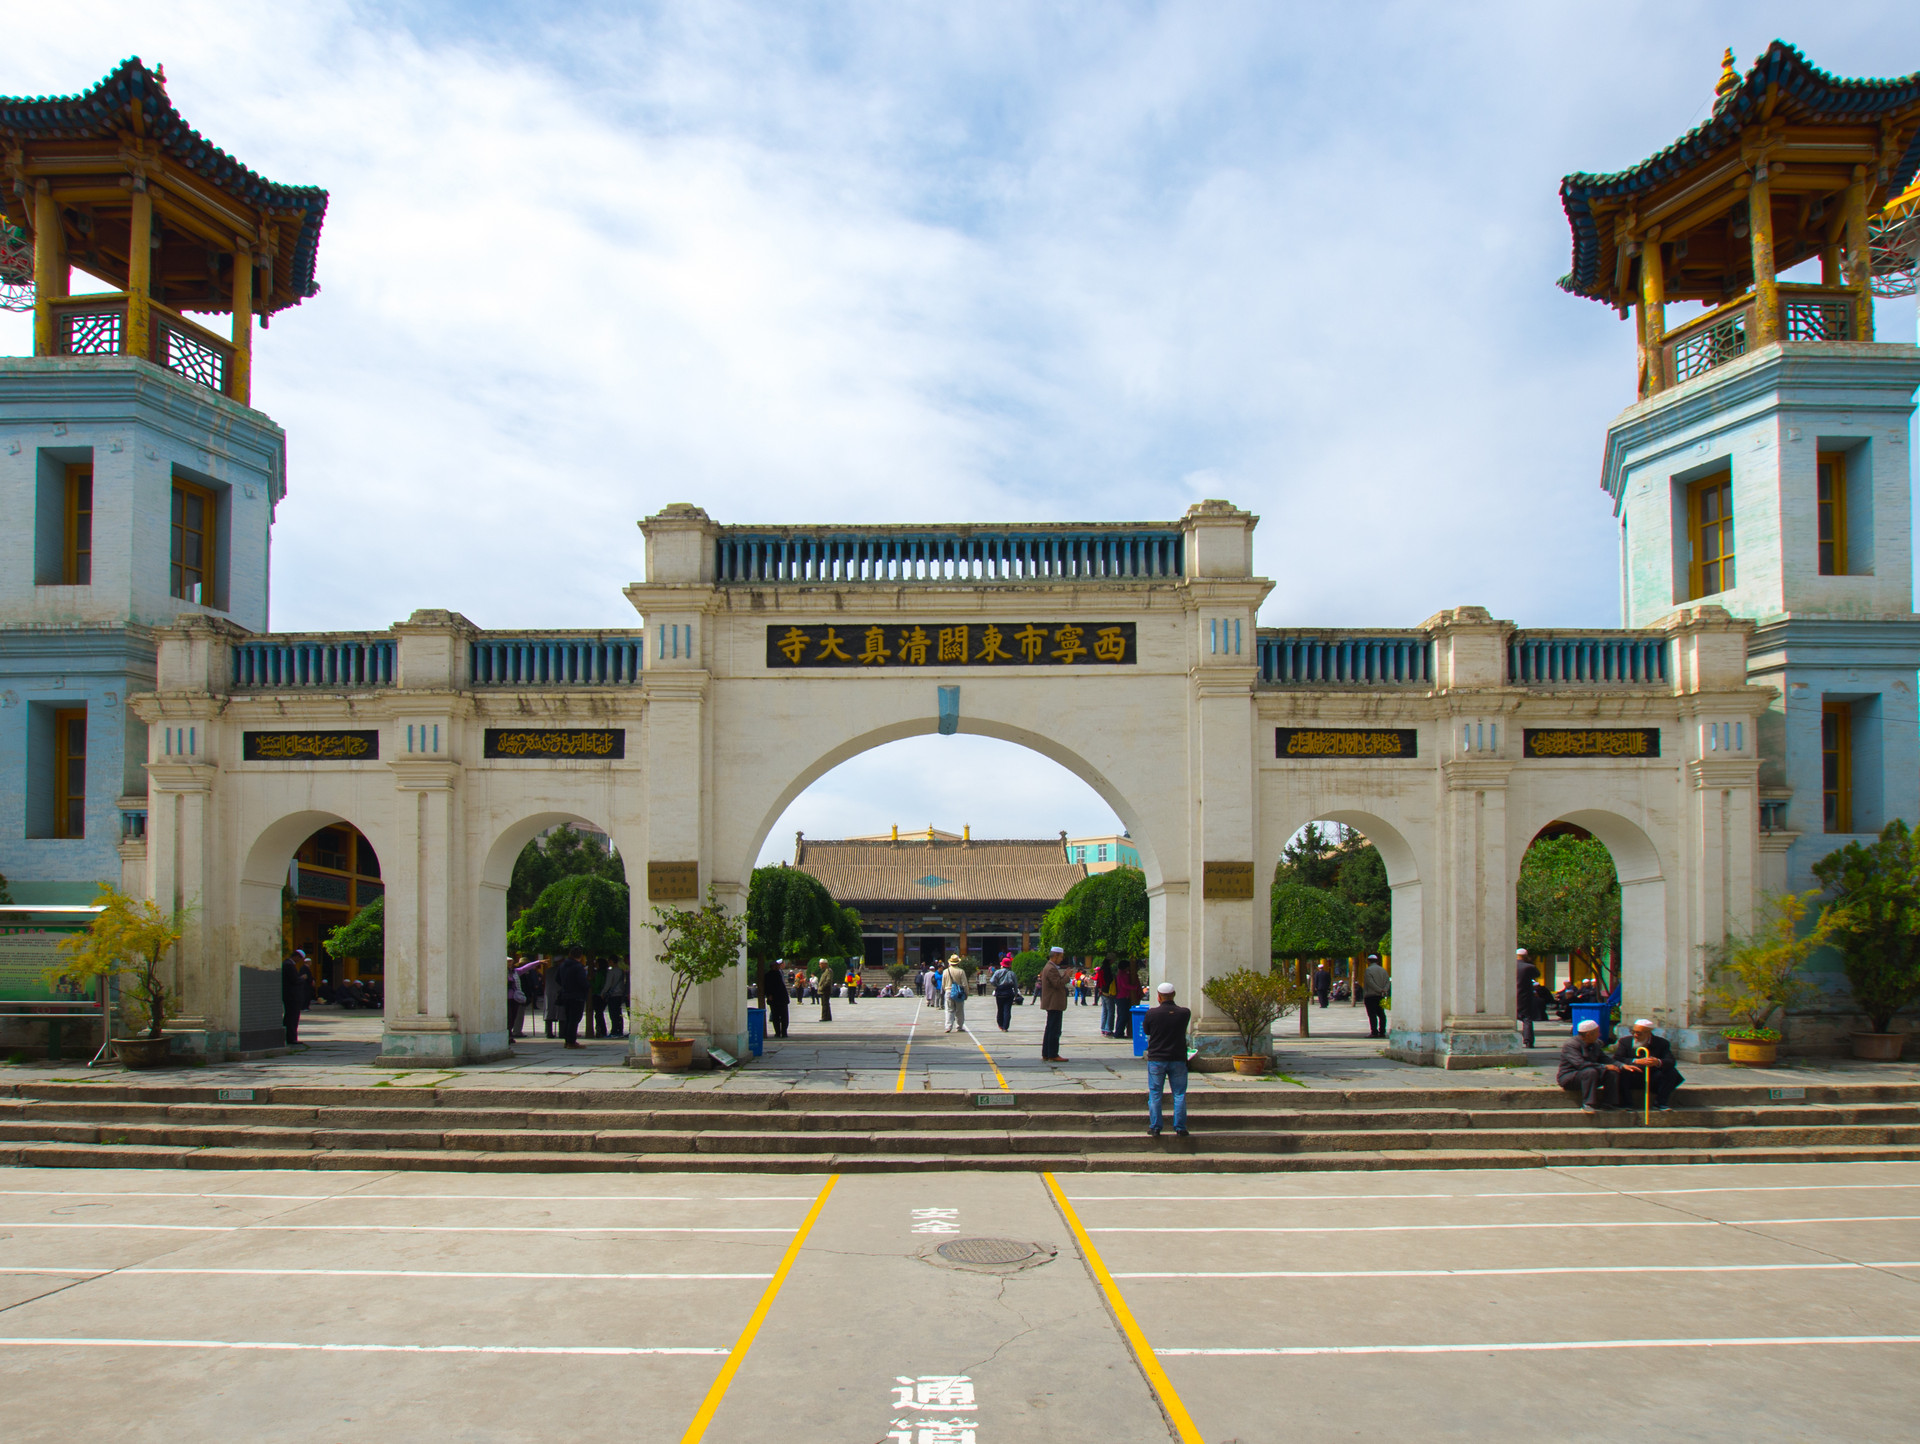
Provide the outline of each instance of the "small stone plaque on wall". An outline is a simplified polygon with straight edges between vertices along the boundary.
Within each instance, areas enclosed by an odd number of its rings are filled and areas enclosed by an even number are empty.
[[[242,761],[310,761],[333,760],[370,761],[379,759],[379,733],[376,729],[346,731],[243,731]]]
[[[1554,759],[1656,759],[1660,757],[1660,730],[1656,728],[1606,729],[1529,729],[1523,729],[1523,755],[1527,758]]]
[[[697,901],[699,894],[697,861],[664,862],[649,861],[647,869],[647,895],[651,902],[674,902]]]
[[[1364,759],[1417,757],[1417,731],[1413,729],[1293,728],[1276,728],[1276,758]]]
[[[483,735],[483,757],[490,759],[535,758],[550,759],[616,760],[624,758],[624,729],[581,729],[487,728]]]
[[[1254,866],[1253,862],[1209,861],[1204,863],[1203,886],[1203,898],[1209,900],[1250,900],[1254,894]]]

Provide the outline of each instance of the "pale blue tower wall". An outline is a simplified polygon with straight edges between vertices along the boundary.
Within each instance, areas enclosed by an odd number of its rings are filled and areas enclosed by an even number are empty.
[[[95,880],[120,880],[119,841],[144,818],[146,730],[125,706],[128,694],[152,688],[154,676],[153,628],[191,611],[223,616],[255,631],[267,628],[271,524],[284,487],[285,435],[267,417],[142,360],[107,356],[78,358],[0,358],[0,598],[0,867],[17,902],[87,902]],[[213,597],[201,604],[170,596],[170,508],[174,477],[196,483],[214,496]],[[52,837],[53,715],[80,706],[87,712],[86,816],[83,838]],[[93,466],[92,579],[84,587],[63,584],[66,467],[77,462]]]

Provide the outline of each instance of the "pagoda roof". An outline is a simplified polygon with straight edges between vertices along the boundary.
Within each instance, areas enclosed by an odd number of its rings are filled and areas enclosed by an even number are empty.
[[[1052,906],[1089,873],[1085,864],[1068,862],[1060,839],[941,839],[929,842],[923,834],[899,838],[800,840],[794,866],[819,880],[840,904],[867,908],[907,906],[931,910],[962,904],[969,906]]]
[[[141,149],[152,151],[199,181],[199,189],[254,213],[249,218],[293,231],[274,256],[274,286],[257,304],[270,314],[318,293],[315,271],[319,238],[329,193],[320,187],[283,185],[264,178],[203,137],[177,112],[166,92],[163,70],[150,70],[137,57],[128,59],[88,91],[72,96],[0,97],[0,155],[16,183],[29,182],[37,174],[73,176],[95,161],[94,170],[128,172]],[[98,147],[75,143],[114,141],[115,151],[103,154]],[[228,309],[222,305],[187,302],[194,309]]]
[[[1561,197],[1574,242],[1571,271],[1557,283],[1568,292],[1622,306],[1633,300],[1623,284],[1614,219],[1634,214],[1642,227],[1664,221],[1662,240],[1677,240],[1696,224],[1716,220],[1741,199],[1728,190],[1716,212],[1711,194],[1742,170],[1742,154],[1760,127],[1772,127],[1777,153],[1788,158],[1789,170],[1804,167],[1850,173],[1853,164],[1864,165],[1870,190],[1869,211],[1906,188],[1920,168],[1920,72],[1895,79],[1839,79],[1811,65],[1795,47],[1776,39],[1750,70],[1719,98],[1710,117],[1664,150],[1631,168],[1608,174],[1573,173],[1562,180]],[[1781,271],[1815,254],[1818,248],[1786,236],[1777,259]],[[1806,132],[1854,131],[1853,136],[1811,139]],[[1688,288],[1669,286],[1670,299],[1683,299]],[[1702,198],[1710,214],[1700,214]]]

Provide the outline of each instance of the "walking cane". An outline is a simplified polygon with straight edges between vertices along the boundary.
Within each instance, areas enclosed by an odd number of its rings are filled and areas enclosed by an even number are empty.
[[[1644,1061],[1651,1058],[1651,1050],[1644,1045],[1635,1044],[1635,1062],[1641,1069],[1643,1080],[1643,1127],[1650,1125],[1651,1074],[1649,1065]]]

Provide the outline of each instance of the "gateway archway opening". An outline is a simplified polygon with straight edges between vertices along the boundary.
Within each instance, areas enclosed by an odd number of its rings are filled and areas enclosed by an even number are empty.
[[[1383,967],[1392,975],[1394,885],[1382,850],[1357,821],[1326,817],[1304,823],[1290,836],[1274,868],[1270,915],[1273,967],[1290,972],[1311,994],[1297,1025],[1302,1035],[1384,1037],[1384,1018],[1376,1021],[1364,1006],[1364,975],[1369,954],[1379,953]],[[1374,825],[1374,833],[1390,835],[1384,825]]]

